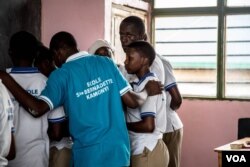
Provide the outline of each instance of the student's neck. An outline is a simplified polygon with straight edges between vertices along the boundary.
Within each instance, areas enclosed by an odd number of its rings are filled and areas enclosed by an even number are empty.
[[[139,70],[136,74],[139,79],[140,79],[146,74],[150,72],[149,68],[141,68],[140,71]]]
[[[48,78],[50,74],[55,70],[56,70],[56,67],[54,66],[50,66],[50,70],[49,71],[46,75]]]
[[[14,63],[14,66],[17,67],[32,67],[32,63],[30,62],[25,61],[21,61],[17,63]]]
[[[70,56],[75,54],[79,52],[79,50],[75,49],[70,49],[68,52],[69,57]]]

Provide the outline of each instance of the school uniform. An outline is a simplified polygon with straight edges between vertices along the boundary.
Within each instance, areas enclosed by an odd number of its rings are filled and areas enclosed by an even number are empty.
[[[133,167],[147,166],[150,167],[166,167],[168,164],[168,151],[165,145],[162,140],[162,136],[166,129],[166,99],[164,91],[163,93],[158,95],[152,96],[148,96],[144,104],[141,106],[135,109],[128,108],[126,114],[127,122],[137,122],[141,121],[145,117],[151,116],[155,118],[155,130],[151,133],[140,133],[129,131],[131,146],[132,161],[131,162]],[[140,80],[136,79],[131,83],[133,88],[134,92],[141,92],[145,87],[148,81],[153,80],[159,81],[158,80],[154,73],[146,73]]]
[[[0,166],[3,167],[7,165],[8,164],[8,160],[5,158],[8,154],[10,149],[11,143],[11,133],[15,132],[14,131],[13,124],[13,113],[14,107],[7,90],[5,86],[3,85],[1,79],[0,81]]]
[[[127,81],[123,78],[118,69],[110,58],[90,55],[85,52],[79,52],[69,57],[62,66],[62,67],[52,72],[48,80],[46,87],[39,98],[45,101],[50,107],[52,109],[57,106],[64,105],[65,112],[69,119],[69,129],[73,140],[72,155],[72,164],[75,167],[96,167],[125,166],[129,166],[130,149],[129,148],[129,139],[126,127],[121,98],[125,93],[131,89]]]
[[[166,130],[163,136],[163,139],[169,150],[170,158],[169,167],[180,167],[181,151],[182,142],[183,138],[183,124],[177,112],[170,108],[171,99],[172,99],[170,94],[169,91],[172,87],[177,86],[176,80],[174,76],[172,67],[168,60],[159,55],[158,56],[162,58],[161,59],[164,67],[165,77],[164,87],[166,94],[167,101],[166,105],[167,117],[167,125]]]
[[[65,115],[62,109],[58,109],[48,112],[39,118],[35,118],[26,111],[17,101],[11,93],[10,95],[15,108],[14,112],[15,116],[14,118],[15,134],[16,152],[16,156],[14,160],[9,161],[9,167],[48,167],[49,155],[49,139],[47,134],[48,124],[48,120],[52,120],[56,122],[60,122],[65,119]],[[37,68],[29,67],[15,67],[7,70],[17,83],[21,85],[27,92],[34,96],[38,96],[45,87],[47,78],[39,72]],[[49,115],[52,113],[53,111],[53,115]]]

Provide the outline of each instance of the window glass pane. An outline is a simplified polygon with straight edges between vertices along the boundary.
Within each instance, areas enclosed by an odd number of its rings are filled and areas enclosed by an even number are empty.
[[[217,1],[215,0],[177,0],[179,1],[175,0],[155,0],[154,3],[154,7],[157,8],[173,8],[190,7],[206,7],[215,6],[217,5]]]
[[[250,96],[250,39],[250,15],[231,15],[227,16],[227,20],[226,39],[227,37],[226,46],[226,97],[234,97],[249,98]]]
[[[195,96],[209,96],[216,97],[216,65],[217,57],[216,59],[217,37],[217,16],[191,16],[189,17],[155,17],[155,46],[157,53],[162,55],[169,60],[173,67],[180,91],[181,91],[182,95]]]
[[[243,6],[241,7],[246,6],[250,6],[250,0],[227,0],[227,5],[230,6]]]

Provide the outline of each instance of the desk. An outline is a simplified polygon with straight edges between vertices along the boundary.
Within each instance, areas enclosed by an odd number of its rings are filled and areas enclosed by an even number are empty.
[[[250,164],[250,160],[248,155],[250,155],[250,148],[233,149],[232,150],[230,144],[243,144],[250,141],[250,137],[249,137],[234,141],[225,145],[215,148],[214,151],[218,153],[218,166],[221,167],[228,166],[221,163],[224,162],[223,159],[225,155],[222,153],[228,153],[237,154],[237,156],[240,158],[238,159],[235,157],[234,161],[235,160],[240,160],[241,156],[243,155],[245,157],[242,157],[244,162],[244,158],[246,158],[247,163],[243,162],[244,164],[245,165]],[[233,165],[236,167],[237,165],[238,164],[243,167],[241,162],[241,165],[240,162],[231,162],[235,164]],[[247,156],[244,155],[247,154]],[[226,157],[229,158],[229,157],[230,156]],[[233,164],[229,165],[230,166]]]

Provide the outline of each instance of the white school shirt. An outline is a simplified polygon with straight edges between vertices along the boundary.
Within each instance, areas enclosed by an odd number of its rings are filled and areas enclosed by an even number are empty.
[[[59,141],[51,141],[50,146],[50,148],[55,147],[59,150],[64,149],[62,148],[67,148],[71,149],[73,144],[73,142],[71,138],[72,137],[64,137]]]
[[[172,132],[175,130],[177,130],[183,128],[183,124],[178,115],[177,112],[172,109],[171,109],[170,105],[171,101],[171,96],[169,92],[169,89],[173,88],[172,87],[177,85],[176,80],[173,74],[173,70],[171,65],[168,60],[166,60],[163,56],[157,55],[158,56],[161,58],[163,65],[165,74],[165,78],[164,87],[166,94],[166,104],[167,118],[167,122],[166,133]]]
[[[10,149],[11,141],[11,131],[13,131],[13,113],[14,107],[7,90],[5,86],[3,85],[1,79],[0,82],[0,167],[6,166],[8,164],[8,160],[5,158],[8,154]]]
[[[137,122],[141,121],[143,117],[147,116],[151,116],[155,117],[155,128],[153,132],[151,133],[138,133],[130,131],[129,132],[130,139],[131,145],[131,154],[133,155],[137,155],[142,153],[144,149],[144,147],[146,147],[151,151],[154,149],[158,141],[158,139],[162,139],[162,134],[165,132],[166,128],[166,104],[165,93],[163,92],[163,93],[158,95],[152,96],[148,96],[144,104],[141,106],[135,109],[128,108],[126,115],[127,122]],[[142,91],[149,80],[158,80],[154,73],[149,73],[142,77],[139,81],[138,79],[131,83],[132,87],[133,87],[133,91],[137,92],[141,92]]]
[[[28,113],[15,99],[11,93],[12,100],[15,107],[15,111],[14,112],[15,116],[14,118],[15,134],[16,152],[16,156],[14,160],[9,161],[9,167],[48,167],[49,153],[49,139],[47,134],[48,124],[48,120],[51,120],[60,122],[64,120],[65,116],[64,111],[59,108],[49,112],[38,118],[35,118]],[[14,79],[19,84],[28,92],[34,96],[38,96],[45,87],[47,78],[39,72],[37,68],[29,67],[20,67],[18,68],[12,68],[7,70]],[[53,117],[50,116],[53,115]]]
[[[170,88],[177,85],[176,80],[173,74],[173,70],[171,65],[168,60],[166,60],[163,56],[156,54],[155,60],[154,61],[150,68],[150,70],[151,72],[156,74],[157,77],[164,85],[165,90],[166,94],[166,102],[167,122],[166,133],[183,128],[183,124],[178,115],[176,111],[172,110],[170,107],[171,100],[171,96],[168,91]],[[135,75],[128,74],[126,70],[123,66],[119,67],[119,68],[121,72],[124,76],[129,82],[133,81],[136,77]]]

